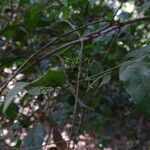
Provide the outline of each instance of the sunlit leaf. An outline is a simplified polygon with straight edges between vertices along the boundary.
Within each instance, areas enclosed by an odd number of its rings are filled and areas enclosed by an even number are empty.
[[[14,87],[14,88],[9,91],[8,92],[5,99],[3,108],[3,112],[7,111],[6,110],[12,102],[17,94],[24,89],[24,87],[29,83],[22,82],[18,82]]]

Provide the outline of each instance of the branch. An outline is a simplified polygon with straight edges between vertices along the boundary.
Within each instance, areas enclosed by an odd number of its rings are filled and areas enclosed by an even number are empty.
[[[87,35],[84,37],[80,38],[80,39],[69,42],[59,47],[48,53],[44,56],[41,59],[41,60],[50,56],[58,52],[58,51],[71,45],[75,45],[81,42],[82,41],[87,42],[92,39],[95,38],[96,38],[103,35],[111,32],[117,30],[115,29],[119,29],[123,27],[131,24],[134,23],[141,21],[147,20],[150,19],[150,16],[146,17],[145,17],[131,20],[123,22],[118,23],[112,26],[107,26],[107,28],[100,29]]]
[[[136,19],[129,20],[124,22],[115,22],[118,23],[110,27],[104,29],[100,29],[94,32],[93,32],[90,34],[77,40],[72,41],[65,44],[59,47],[48,53],[44,56],[41,58],[39,59],[41,60],[54,54],[58,52],[58,51],[71,45],[75,45],[79,43],[81,43],[81,41],[87,42],[88,41],[92,39],[103,35],[116,30],[117,29],[121,28],[128,25],[138,22],[148,20],[150,19],[150,16],[145,17]],[[43,50],[51,45],[56,41],[61,38],[67,35],[76,31],[76,28],[75,30],[68,32],[59,36],[55,39],[49,42],[44,46],[38,50],[31,56],[27,60],[23,65],[22,64],[11,77],[1,88],[0,93],[1,94],[8,84],[17,74],[21,72],[24,67],[30,62],[32,62],[32,65],[37,62],[32,58],[34,58]]]
[[[70,141],[68,145],[68,149],[69,149],[70,143],[72,139],[73,128],[74,128],[75,123],[75,119],[77,111],[77,107],[79,96],[79,90],[80,86],[79,88],[80,84],[79,82],[80,80],[81,73],[82,69],[81,71],[82,65],[81,67],[82,59],[83,51],[84,41],[81,41],[81,44],[79,56],[79,64],[77,78],[77,82],[75,94],[75,101],[74,110],[72,124],[70,135]],[[81,36],[80,33],[77,31],[77,34],[80,40]]]
[[[83,112],[81,112],[80,123],[77,130],[73,139],[77,139],[76,138],[82,126],[83,121],[84,117],[84,109],[83,107],[81,111]]]

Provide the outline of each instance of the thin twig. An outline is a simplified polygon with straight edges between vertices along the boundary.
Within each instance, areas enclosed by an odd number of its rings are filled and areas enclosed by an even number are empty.
[[[65,74],[67,78],[66,80],[66,84],[67,84],[70,90],[74,96],[75,98],[76,96],[75,89],[73,85],[69,82],[67,73],[66,72],[65,66],[65,62],[62,56],[58,55],[56,55],[59,59],[61,62],[62,67]],[[74,134],[77,135],[81,127],[83,119],[84,110],[85,108],[90,110],[94,111],[94,109],[89,107],[90,106],[85,105],[79,98],[78,96],[76,100],[77,101],[82,109],[81,120],[80,119],[80,124],[76,132],[76,134]],[[74,120],[73,124],[75,122],[75,118]],[[74,137],[73,139],[75,139],[76,136],[75,136]],[[70,143],[69,141],[68,147],[70,144]],[[70,141],[71,139],[72,139],[71,137]]]
[[[74,29],[76,30],[67,31],[69,32],[64,33],[65,36],[77,31],[81,30],[87,27],[88,26],[93,25],[99,23],[107,22],[108,23],[112,23],[116,22],[116,21],[104,19],[105,20],[95,20],[86,24],[83,25],[76,28]],[[51,25],[52,26],[53,26],[58,22],[56,22]],[[47,29],[45,32],[48,33]]]
[[[125,26],[128,25],[141,21],[148,20],[150,19],[150,16],[146,16],[146,17],[135,19],[129,20],[124,22],[120,22],[120,24],[118,21],[118,24],[101,31],[102,30],[95,31],[97,32],[92,33],[92,37],[90,34],[80,39],[69,42],[55,49],[51,52],[50,52],[44,56],[39,60],[41,60],[52,55],[56,53],[61,49],[62,49],[71,45],[75,45],[81,42],[82,41],[86,42],[90,40],[91,39],[98,37],[104,34],[106,34],[110,32],[115,31],[117,29]],[[19,73],[20,73],[23,68],[31,61],[33,65],[36,61],[32,58],[34,58],[43,50],[51,45],[56,41],[61,38],[69,34],[70,33],[65,33],[67,34],[63,34],[59,36],[55,39],[54,40],[49,42],[44,46],[41,48],[27,59],[25,63],[21,65],[11,77],[11,78],[7,80],[5,84],[1,87],[0,94],[1,94],[11,80]],[[74,31],[76,31],[75,29]],[[33,60],[34,62],[32,62]]]
[[[82,108],[81,112],[82,110],[81,115],[80,123],[74,137],[74,140],[76,138],[82,126],[84,115],[84,108]]]
[[[81,83],[77,82],[80,80],[81,72],[81,64],[82,60],[83,46],[84,44],[82,40],[81,43],[81,44],[79,56],[79,64],[77,78],[76,92],[75,97],[75,101],[74,108],[73,117],[71,130],[70,135],[70,140],[71,142],[73,130],[75,123],[75,119],[77,110],[77,106],[79,97],[78,98],[79,94],[79,84]],[[72,25],[68,20],[67,23],[71,26],[74,31],[75,29],[74,25]],[[78,36],[80,40],[81,38],[81,36],[79,32],[77,30],[76,32]],[[70,143],[69,141],[68,148],[69,150],[70,144]]]

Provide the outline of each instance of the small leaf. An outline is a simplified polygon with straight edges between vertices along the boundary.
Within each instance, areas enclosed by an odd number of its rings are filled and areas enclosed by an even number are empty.
[[[29,149],[30,148],[31,150],[36,148],[41,149],[40,147],[42,144],[44,140],[45,134],[44,125],[40,123],[39,122],[36,126],[29,130],[28,134],[27,135],[24,139],[23,142],[23,146],[25,149]]]
[[[29,83],[22,82],[18,82],[14,87],[14,88],[7,93],[4,103],[3,109],[3,113],[4,113],[15,97],[22,89],[23,91],[23,88]]]
[[[100,85],[99,84],[99,88],[105,84],[109,83],[111,79],[111,74],[108,74],[104,76]]]
[[[61,86],[65,81],[66,77],[63,71],[54,71],[50,70],[48,71],[42,76],[36,80],[29,84],[29,86],[41,86],[45,87],[54,86],[54,87]]]
[[[68,4],[68,0],[60,0],[60,2],[62,2],[67,8]]]

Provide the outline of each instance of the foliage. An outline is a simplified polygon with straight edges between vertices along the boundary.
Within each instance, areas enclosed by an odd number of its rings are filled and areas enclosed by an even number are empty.
[[[150,68],[149,64],[150,60],[149,46],[142,48],[142,51],[141,49],[136,51],[133,52],[135,53],[129,53],[128,57],[133,57],[133,59],[125,62],[121,65],[120,72],[120,78],[124,83],[126,87],[127,92],[131,95],[132,98],[135,102],[136,103],[140,105],[144,105],[141,110],[142,111],[147,112],[148,114],[150,113],[148,107],[145,107],[146,105],[149,106],[150,104],[149,100],[150,98],[149,89],[150,91]],[[144,53],[143,50],[146,50]]]
[[[4,105],[3,111],[4,113],[7,108],[12,102],[12,101],[15,97],[27,84],[22,82],[18,82],[12,90],[10,90],[10,91],[6,96],[6,98],[4,104]]]
[[[66,150],[66,144],[61,136],[60,131],[64,131],[70,140],[79,141],[79,135],[90,136],[94,141],[94,149],[108,147],[112,147],[112,149],[119,149],[122,144],[114,144],[119,138],[121,142],[125,143],[123,147],[126,149],[138,148],[143,149],[150,136],[148,129],[150,129],[149,119],[150,115],[150,63],[149,22],[150,18],[149,13],[149,1],[125,0],[110,0],[106,1],[94,0],[42,0],[27,0],[11,1],[4,0],[0,2],[0,78],[1,83],[0,112],[0,148],[4,146],[10,148],[11,143],[15,142],[15,148],[36,149],[41,149],[43,141],[49,146],[52,139],[57,148],[64,147]],[[7,136],[2,133],[7,129],[8,131]],[[11,142],[6,145],[8,137]],[[86,147],[79,149],[86,149],[89,145],[85,143]],[[28,134],[22,139],[24,132]],[[48,140],[44,141],[47,134]],[[126,142],[122,141],[127,138]],[[53,135],[53,140],[50,135]]]

